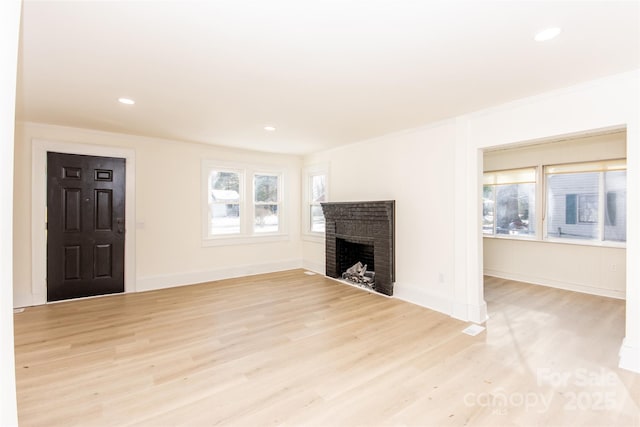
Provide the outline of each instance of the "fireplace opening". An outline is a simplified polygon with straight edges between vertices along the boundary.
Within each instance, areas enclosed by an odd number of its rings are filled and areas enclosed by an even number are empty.
[[[336,250],[338,269],[343,279],[349,282],[368,289],[375,290],[375,270],[374,243],[362,243],[351,241],[341,238],[336,238]]]
[[[364,279],[368,271],[374,285],[374,291],[385,295],[392,296],[395,279],[395,231],[395,201],[335,202],[326,202],[321,204],[325,218],[325,232],[326,276],[341,279],[350,268],[354,273],[362,272],[365,264],[367,267],[366,272],[356,279],[360,281],[370,282]]]

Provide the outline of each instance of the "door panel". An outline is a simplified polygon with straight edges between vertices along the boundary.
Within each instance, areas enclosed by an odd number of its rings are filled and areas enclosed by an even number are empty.
[[[80,196],[81,198],[81,190],[78,188],[62,188],[64,200],[64,210],[62,214],[64,219],[64,232],[80,232],[80,221],[81,215],[80,211],[81,207]]]
[[[94,251],[94,278],[98,278],[111,277],[112,275],[112,244],[101,244],[95,246]]]
[[[81,278],[80,272],[81,256],[81,251],[80,246],[68,246],[64,248],[64,280],[76,280]]]
[[[47,174],[48,183],[47,194],[48,221],[47,244],[47,299],[52,301],[120,292],[124,292],[124,257],[125,227],[124,221],[125,199],[125,159],[54,153],[48,153]]]
[[[112,197],[112,191],[110,190],[100,189],[102,190],[95,190],[95,231],[112,231],[112,214],[113,210]]]

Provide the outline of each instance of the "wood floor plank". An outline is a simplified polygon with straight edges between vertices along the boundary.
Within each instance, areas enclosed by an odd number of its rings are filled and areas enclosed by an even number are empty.
[[[376,295],[318,275],[308,276],[301,270],[282,272],[134,294],[117,295],[32,307],[14,315],[18,409],[21,426],[316,425],[475,425],[479,426],[512,425],[640,425],[640,376],[617,368],[617,352],[624,333],[624,302],[493,278],[485,279],[485,293],[490,315],[485,332],[473,337],[461,333],[468,324],[407,302]]]

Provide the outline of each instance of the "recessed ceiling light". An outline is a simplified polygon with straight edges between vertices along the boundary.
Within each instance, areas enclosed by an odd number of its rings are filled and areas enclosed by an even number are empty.
[[[123,104],[130,105],[136,104],[135,103],[135,101],[133,99],[121,97],[121,98],[118,99],[119,102]]]
[[[539,32],[535,35],[534,39],[539,42],[551,40],[552,39],[559,35],[562,30],[558,27],[551,27],[553,28],[548,28],[543,30]]]
[[[276,130],[277,129],[273,126],[271,126],[267,125],[269,126],[264,126],[264,128],[263,129],[267,131],[272,132]]]

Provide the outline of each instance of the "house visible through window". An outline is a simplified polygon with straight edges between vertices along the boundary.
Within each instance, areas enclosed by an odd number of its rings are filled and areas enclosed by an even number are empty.
[[[626,242],[626,162],[622,160],[607,161],[545,166],[547,207],[546,216],[546,236],[552,238]]]
[[[582,194],[578,196],[578,223],[598,223],[598,198],[597,194]]]
[[[240,204],[241,172],[228,170],[211,170],[208,179],[210,216],[209,233],[212,235],[218,235],[239,234],[241,229],[240,216]]]
[[[249,238],[259,237],[263,240],[265,236],[283,235],[282,185],[282,172],[276,171],[263,171],[257,168],[248,166],[229,167],[208,161],[203,161],[202,172],[206,203],[203,207],[203,237],[208,245],[216,240],[234,243],[230,239],[240,239],[244,242]]]

